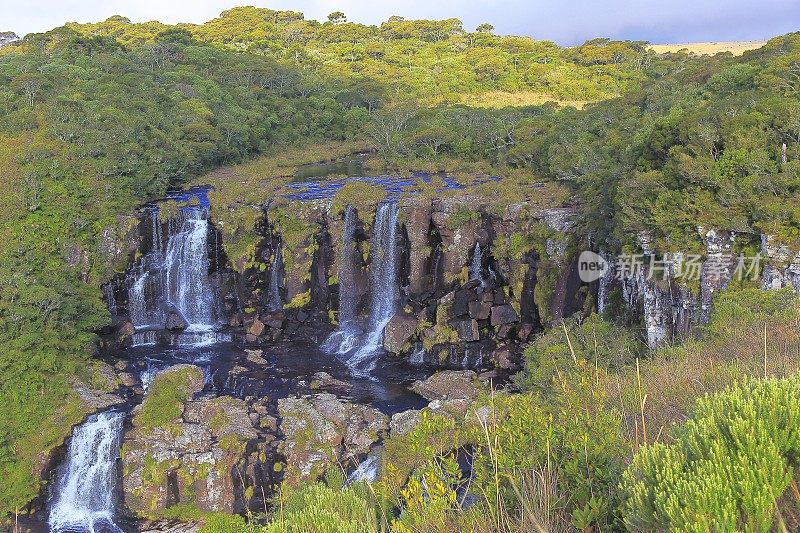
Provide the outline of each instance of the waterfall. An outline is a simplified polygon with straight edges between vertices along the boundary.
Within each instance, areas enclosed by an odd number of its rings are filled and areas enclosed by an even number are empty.
[[[374,366],[373,356],[382,348],[384,328],[395,312],[398,296],[396,229],[399,209],[397,202],[388,202],[380,205],[376,215],[370,250],[372,260],[370,276],[371,298],[369,326],[368,332],[361,347],[347,359],[347,364],[355,373],[368,374]]]
[[[482,264],[482,251],[479,242],[476,242],[473,254],[473,258],[471,264],[469,268],[469,280],[479,280],[482,286],[485,285],[485,280],[483,275]]]
[[[149,211],[151,227],[151,252],[160,254],[162,251],[161,227],[159,219],[159,213],[158,209],[151,209]]]
[[[117,310],[117,305],[113,287],[110,282],[102,286],[102,290],[106,304],[112,316],[116,316],[118,311]]]
[[[165,316],[160,296],[163,290],[163,280],[160,270],[147,270],[144,264],[136,273],[133,282],[128,289],[129,300],[128,309],[131,320],[137,329],[160,328],[164,326]]]
[[[210,263],[208,251],[209,245],[208,241],[209,225],[205,208],[195,206],[182,209],[177,216],[167,220],[167,244],[162,243],[162,225],[158,218],[158,209],[153,208],[146,211],[149,217],[152,249],[140,259],[137,266],[128,276],[128,314],[137,331],[133,336],[133,346],[163,343],[180,346],[209,344],[227,339],[212,331],[216,321],[216,301],[215,290],[209,278]],[[188,325],[184,332],[159,334],[156,330],[163,330],[170,309],[181,315]]]
[[[268,301],[267,306],[270,311],[278,311],[283,308],[283,304],[279,288],[280,284],[281,257],[280,244],[275,249],[272,262],[270,269],[270,283],[268,291]]]
[[[371,297],[370,306],[370,316],[366,335],[363,334],[357,324],[356,310],[354,264],[353,260],[355,241],[355,213],[350,206],[346,211],[343,235],[343,254],[340,266],[339,291],[340,298],[339,327],[322,345],[325,350],[345,357],[345,361],[353,373],[360,375],[367,375],[374,366],[374,357],[382,347],[384,328],[394,314],[398,298],[396,232],[398,214],[399,210],[397,202],[388,202],[380,205],[377,210],[370,247],[370,253],[372,258],[370,276]]]
[[[189,324],[188,331],[199,331],[211,329],[214,323],[214,305],[213,290],[208,275],[209,267],[207,235],[208,231],[208,223],[203,209],[188,209],[183,212],[184,218],[180,231],[170,236],[165,259],[166,298]]]
[[[344,484],[345,487],[355,482],[364,481],[371,484],[377,479],[379,471],[380,461],[380,457],[377,455],[369,455],[364,461],[360,463],[356,469],[348,476]]]
[[[111,411],[90,416],[85,423],[75,427],[69,447],[66,461],[59,471],[59,476],[54,493],[55,501],[50,510],[49,521],[51,531],[58,532],[74,531],[101,532],[123,532],[120,528],[114,524],[115,504],[115,487],[117,479],[117,471],[116,462],[119,456],[122,427],[124,417],[123,413]]]
[[[409,362],[413,365],[420,365],[424,364],[426,352],[422,343],[417,343],[414,350],[409,358]]]
[[[355,209],[348,204],[345,214],[342,236],[342,252],[339,267],[339,306],[338,319],[339,325],[336,331],[330,335],[323,344],[323,349],[329,352],[334,352],[341,355],[348,353],[355,348],[361,333],[356,323],[357,302],[355,286],[355,266],[353,258],[356,244],[355,236],[356,228],[356,218]]]

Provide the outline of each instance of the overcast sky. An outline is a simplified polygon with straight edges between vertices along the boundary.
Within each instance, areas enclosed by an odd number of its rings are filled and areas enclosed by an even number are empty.
[[[800,0],[472,0],[272,0],[268,2],[236,0],[0,0],[0,31],[9,30],[19,34],[46,31],[69,21],[89,22],[102,20],[114,14],[127,16],[133,21],[159,20],[166,23],[187,22],[201,23],[234,6],[251,4],[276,9],[290,9],[304,12],[307,18],[323,20],[330,11],[341,10],[353,21],[377,25],[393,14],[411,18],[460,18],[469,30],[483,22],[494,24],[496,33],[522,35],[553,40],[566,45],[577,44],[594,37],[646,40],[656,43],[676,43],[706,41],[759,40],[794,31],[800,31]]]

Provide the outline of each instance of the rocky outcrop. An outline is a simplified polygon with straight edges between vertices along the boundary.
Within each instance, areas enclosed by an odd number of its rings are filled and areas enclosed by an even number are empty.
[[[721,231],[711,230],[704,233],[701,227],[700,231],[706,248],[705,260],[702,265],[700,281],[700,322],[705,323],[709,321],[714,295],[726,288],[732,277],[737,266],[737,258],[733,250],[736,240],[736,233],[729,231]]]
[[[792,249],[788,246],[779,242],[774,236],[762,235],[760,252],[765,262],[762,277],[762,289],[767,290],[775,290],[789,287],[800,293],[800,251]]]
[[[179,313],[175,311],[171,311],[167,316],[164,329],[171,331],[180,331],[185,329],[188,327],[188,323],[186,321]]]
[[[416,316],[411,315],[401,312],[395,315],[387,324],[384,331],[384,349],[391,353],[397,354],[401,353],[414,334],[418,325],[418,320]]]
[[[285,398],[277,401],[282,441],[278,449],[285,459],[285,481],[291,484],[307,479],[315,479],[332,465],[353,460],[369,451],[373,444],[383,437],[388,429],[389,419],[375,408],[342,400],[331,394],[319,394],[306,398]]]
[[[158,374],[151,385],[145,402],[135,411],[132,429],[125,434],[122,448],[123,494],[126,507],[141,516],[158,516],[169,506],[180,505],[206,512],[242,512],[246,507],[247,471],[259,462],[258,443],[261,436],[250,417],[248,409],[243,401],[228,396],[193,399],[204,386],[202,370],[190,365],[179,365]]]
[[[474,371],[459,371],[445,370],[434,374],[425,380],[416,381],[412,384],[411,389],[423,397],[429,400],[473,400],[478,396],[477,375]]]

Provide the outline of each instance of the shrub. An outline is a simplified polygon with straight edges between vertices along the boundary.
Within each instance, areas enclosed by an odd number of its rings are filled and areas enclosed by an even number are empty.
[[[624,496],[623,512],[626,525],[634,530],[707,531],[770,531],[774,523],[779,500],[792,482],[800,454],[800,377],[787,379],[749,380],[722,393],[705,397],[699,401],[693,415],[671,445],[655,444],[641,449],[624,475],[622,485]]]
[[[616,486],[620,477],[627,448],[622,438],[621,418],[617,412],[605,408],[604,390],[594,368],[585,363],[554,385],[559,393],[548,397],[532,392],[521,394],[499,394],[480,399],[470,407],[465,420],[438,415],[427,415],[408,435],[391,437],[385,443],[386,464],[382,481],[390,493],[393,487],[403,486],[399,500],[402,511],[393,528],[397,531],[449,531],[445,525],[457,522],[472,531],[475,523],[483,524],[481,531],[519,531],[536,523],[573,525],[581,529],[592,526],[604,529],[618,525]],[[472,459],[472,478],[462,479],[454,461],[460,451],[467,451]],[[457,493],[458,486],[478,502],[466,513],[463,508],[463,493]]]
[[[360,208],[358,212],[367,218],[374,217],[375,207],[386,198],[386,192],[383,187],[360,181],[350,181],[337,191],[332,201],[331,212],[336,215],[341,215],[345,212],[348,205],[352,205]]]
[[[563,327],[554,327],[535,340],[525,351],[525,370],[515,377],[515,383],[523,390],[549,390],[557,376],[574,371],[576,361],[584,361],[600,368],[617,370],[630,363],[647,348],[644,344],[636,340],[628,329],[616,326],[595,314],[583,321],[565,319]]]
[[[340,489],[333,483],[329,486],[322,483],[315,483],[296,489],[284,487],[276,503],[280,507],[274,520],[261,531],[265,533],[376,533],[380,530],[378,517],[375,506],[360,483]]]

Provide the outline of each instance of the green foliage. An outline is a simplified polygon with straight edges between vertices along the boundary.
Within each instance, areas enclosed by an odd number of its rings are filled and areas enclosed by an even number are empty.
[[[375,211],[375,206],[386,197],[386,192],[382,187],[359,181],[353,181],[346,184],[335,193],[331,208],[331,212],[336,215],[342,215],[345,211],[348,205],[358,207],[360,213],[370,213]]]
[[[553,384],[580,369],[575,363],[616,371],[628,365],[646,350],[646,346],[635,338],[629,329],[615,325],[603,319],[598,314],[593,314],[585,320],[568,319],[564,321],[564,327],[554,327],[538,338],[525,350],[525,370],[515,377],[515,383],[524,390],[537,390],[545,393],[552,390]]]
[[[726,392],[700,399],[692,416],[671,445],[657,444],[640,449],[624,476],[622,487],[625,496],[623,511],[626,525],[634,530],[703,531],[772,531],[779,500],[795,476],[800,449],[800,382],[797,377],[789,379],[756,381],[752,380],[736,385]]]
[[[469,407],[466,420],[459,422],[454,415],[423,414],[419,424],[407,435],[390,437],[385,443],[385,465],[379,490],[403,506],[399,521],[405,528],[398,531],[436,529],[436,525],[461,520],[475,520],[474,514],[463,513],[454,491],[462,481],[454,462],[456,449],[469,449],[473,460],[470,491],[479,496],[479,515],[483,515],[492,530],[501,530],[508,516],[518,518],[526,513],[525,504],[519,493],[526,477],[537,469],[548,470],[557,480],[559,490],[552,504],[581,526],[597,525],[604,529],[610,525],[618,524],[616,484],[620,476],[626,447],[622,438],[620,416],[614,411],[604,409],[604,390],[597,385],[603,381],[590,366],[582,365],[581,370],[559,383],[559,394],[546,397],[535,393],[494,395],[481,399]]]
[[[260,531],[263,533],[376,533],[380,530],[375,505],[364,486],[357,484],[341,489],[320,483],[316,483],[293,489],[284,486],[279,496],[278,511],[272,521]]]
[[[790,377],[800,372],[800,299],[792,290],[766,291],[751,289],[725,291],[717,296],[709,324],[702,328],[699,337],[675,346],[661,348],[639,363],[639,373],[634,365],[621,369],[607,384],[610,396],[614,397],[612,404],[623,408],[630,438],[639,442],[671,439],[671,429],[686,419],[698,398],[724,390],[732,383],[747,379],[767,376],[778,377]],[[646,395],[645,406],[640,404]]]
[[[460,204],[457,208],[456,212],[451,215],[447,220],[448,227],[455,231],[459,229],[464,225],[478,221],[480,215],[475,209],[467,205]]]
[[[435,104],[459,102],[467,95],[498,91],[510,92],[527,91],[547,95],[553,99],[593,101],[617,95],[647,78],[646,68],[660,59],[640,43],[599,40],[574,49],[562,48],[551,42],[521,37],[494,36],[488,23],[480,25],[475,32],[466,32],[458,19],[434,20],[408,20],[394,17],[376,27],[349,22],[341,11],[332,12],[324,24],[304,19],[303,13],[237,6],[203,25],[187,25],[177,28],[153,22],[134,24],[118,16],[96,24],[70,24],[69,28],[87,36],[110,35],[126,46],[137,46],[147,43],[199,42],[230,50],[249,51],[282,63],[302,66],[301,73],[288,73],[279,83],[312,93],[320,78],[334,76],[343,78],[342,90],[336,98],[347,106],[362,105],[371,109],[380,106],[393,96]]]
[[[214,513],[204,517],[204,524],[199,533],[239,533],[248,532],[253,533],[256,531],[256,527],[248,525],[242,517],[238,515],[230,515],[222,513]]]
[[[186,366],[176,369],[172,369],[156,375],[142,404],[141,410],[136,414],[136,424],[146,429],[150,429],[167,426],[183,414],[183,404],[191,398],[192,386],[203,382],[202,372],[198,367]]]

